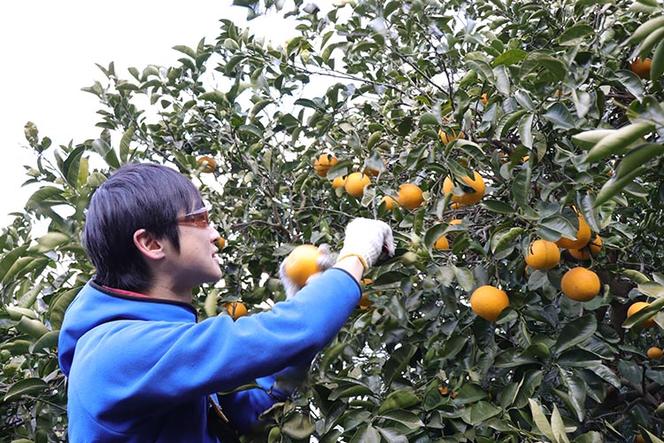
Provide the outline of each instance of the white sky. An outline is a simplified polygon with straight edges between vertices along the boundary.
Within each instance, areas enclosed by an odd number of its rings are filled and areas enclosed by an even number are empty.
[[[23,165],[33,163],[36,156],[22,146],[27,145],[23,133],[24,124],[30,120],[39,127],[40,137],[49,136],[58,145],[97,137],[101,129],[94,126],[98,116],[95,112],[100,107],[97,98],[80,89],[104,78],[94,63],[106,66],[114,60],[117,73],[128,78],[127,67],[134,66],[141,70],[149,64],[170,66],[182,55],[170,48],[182,43],[193,48],[203,36],[211,43],[218,34],[219,18],[229,18],[242,27],[246,20],[246,8],[230,6],[232,0],[193,0],[186,2],[170,0],[115,0],[111,3],[77,0],[56,1],[48,0],[22,0],[0,3],[0,46],[2,57],[0,68],[0,147],[2,154],[0,165],[0,179],[2,194],[0,201],[0,228],[10,223],[13,218],[6,215],[13,211],[20,211],[35,187],[22,188],[21,184],[27,179]],[[294,35],[294,27],[273,16],[257,18],[248,23],[253,32],[279,44]]]

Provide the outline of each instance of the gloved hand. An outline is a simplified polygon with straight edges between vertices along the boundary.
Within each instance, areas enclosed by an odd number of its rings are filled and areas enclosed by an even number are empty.
[[[338,261],[349,256],[357,256],[363,264],[365,272],[370,267],[374,265],[383,252],[390,257],[394,255],[395,248],[392,231],[389,225],[379,220],[363,218],[356,218],[349,223],[346,228],[344,244],[339,254]]]
[[[328,244],[321,244],[319,247],[320,255],[317,262],[320,272],[310,277],[308,281],[315,277],[332,266],[336,262],[335,257],[331,252]],[[284,268],[285,260],[283,260],[280,265],[279,270],[279,276],[285,291],[287,299],[293,297],[302,287],[293,282],[286,274]]]

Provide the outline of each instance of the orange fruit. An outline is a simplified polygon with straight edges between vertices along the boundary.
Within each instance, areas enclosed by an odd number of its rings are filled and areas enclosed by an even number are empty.
[[[335,189],[343,187],[345,183],[346,179],[346,178],[341,176],[337,176],[332,182],[332,187]]]
[[[381,204],[384,204],[386,210],[392,210],[398,206],[399,204],[398,200],[391,196],[384,196],[381,201]]]
[[[208,155],[199,157],[196,161],[201,172],[207,173],[211,173],[215,171],[217,167],[217,161],[212,157]]]
[[[560,250],[555,243],[545,240],[540,239],[532,242],[528,249],[528,252],[525,258],[526,263],[532,268],[540,270],[548,270],[558,265],[560,258]]]
[[[471,308],[476,315],[488,321],[492,321],[496,320],[502,311],[509,306],[509,299],[505,291],[490,285],[485,285],[476,289],[471,295],[470,300]]]
[[[642,58],[638,58],[631,62],[630,67],[631,71],[638,76],[643,79],[650,79],[650,73],[652,61],[650,58],[640,59]]]
[[[314,162],[314,168],[317,174],[322,177],[326,176],[330,168],[337,164],[338,162],[337,158],[332,154],[321,154]]]
[[[436,241],[433,247],[437,250],[449,250],[449,243],[447,239],[444,235],[441,235]]]
[[[297,286],[304,286],[309,277],[319,272],[318,260],[320,256],[320,251],[315,245],[300,245],[294,249],[285,260],[284,265],[284,271],[287,277],[291,279]]]
[[[423,197],[423,193],[420,187],[414,184],[410,183],[407,183],[400,185],[398,193],[398,201],[400,205],[408,209],[415,209],[419,207],[424,201]]]
[[[627,317],[630,317],[642,309],[648,306],[651,303],[643,302],[635,302],[628,308]],[[641,322],[641,325],[646,328],[652,326],[656,323],[652,317],[646,320]]]
[[[561,282],[561,288],[564,295],[573,300],[585,302],[590,300],[599,294],[601,286],[600,280],[596,273],[584,267],[576,267],[567,271],[563,276]]]
[[[441,396],[445,396],[449,395],[449,389],[447,386],[443,385],[442,385],[438,387],[438,390]]]
[[[227,313],[234,319],[232,320],[236,320],[239,318],[248,314],[248,311],[244,303],[240,302],[232,302],[225,305]]]
[[[358,305],[361,310],[368,310],[373,304],[373,303],[369,298],[367,294],[362,294],[361,298]]]
[[[453,192],[455,184],[450,176],[446,177],[443,183],[443,195],[451,194],[451,201],[460,205],[471,205],[480,201],[484,195],[485,191],[485,185],[482,177],[476,170],[474,173],[474,178],[468,177],[470,176],[463,177],[464,184],[474,190],[474,192],[465,192],[460,195],[455,195]]]
[[[662,358],[663,355],[664,357],[664,352],[661,348],[653,346],[654,347],[650,347],[647,351],[647,355],[649,359],[658,359]]]
[[[219,237],[216,241],[215,243],[220,251],[222,249],[224,248],[226,244],[226,240],[222,237]]]
[[[453,128],[448,132],[443,130],[439,128],[438,135],[440,139],[443,144],[447,144],[458,139],[465,139],[465,134],[461,130],[458,134]]]
[[[597,256],[601,250],[603,242],[600,236],[596,235],[594,239],[584,247],[580,249],[569,249],[568,251],[572,256],[578,260],[588,260],[593,256]]]
[[[344,187],[347,193],[354,197],[360,197],[363,195],[365,187],[369,185],[371,181],[368,175],[359,172],[355,172],[348,175],[345,182]]]
[[[488,94],[487,93],[483,93],[480,98],[481,103],[485,106],[488,104],[489,100]]]
[[[569,249],[580,249],[587,245],[590,240],[591,235],[591,231],[589,226],[582,215],[578,213],[578,229],[576,235],[576,241],[565,237],[561,237],[556,243],[559,247]]]
[[[464,222],[460,219],[452,219],[449,223],[449,225],[460,225]]]

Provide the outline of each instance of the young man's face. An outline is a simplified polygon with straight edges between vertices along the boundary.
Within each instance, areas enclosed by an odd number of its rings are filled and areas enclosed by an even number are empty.
[[[218,249],[215,243],[220,235],[213,226],[208,223],[207,212],[203,209],[190,213],[194,215],[183,215],[178,218],[178,229],[180,249],[179,255],[170,244],[168,258],[173,276],[178,285],[184,288],[192,288],[204,283],[210,283],[218,281],[222,275],[217,253]]]

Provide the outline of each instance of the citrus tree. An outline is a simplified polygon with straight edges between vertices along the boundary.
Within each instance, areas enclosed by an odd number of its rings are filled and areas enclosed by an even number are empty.
[[[84,90],[100,98],[99,138],[56,147],[29,122],[25,137],[36,158],[26,174],[39,187],[0,238],[1,338],[1,434],[17,441],[62,441],[66,432],[65,382],[56,361],[57,334],[67,305],[93,273],[79,242],[87,204],[93,191],[122,163],[149,161],[171,165],[192,178],[208,201],[223,239],[224,278],[213,287],[200,287],[195,298],[202,317],[259,313],[285,297],[276,276],[279,264],[296,245],[327,243],[338,250],[346,222],[357,216],[379,218],[394,227],[397,255],[371,270],[364,282],[364,299],[337,337],[314,362],[311,375],[292,400],[273,406],[258,441],[519,442],[523,441],[586,442],[663,441],[664,366],[661,359],[664,295],[664,103],[664,10],[657,0],[583,0],[540,3],[520,0],[428,1],[342,1],[331,8],[312,4],[241,0],[253,17],[272,7],[297,21],[298,36],[281,45],[266,43],[224,19],[217,41],[173,48],[183,54],[175,66],[116,71],[113,63],[100,67],[104,78]],[[48,234],[36,236],[31,233],[36,223],[48,223]]]

